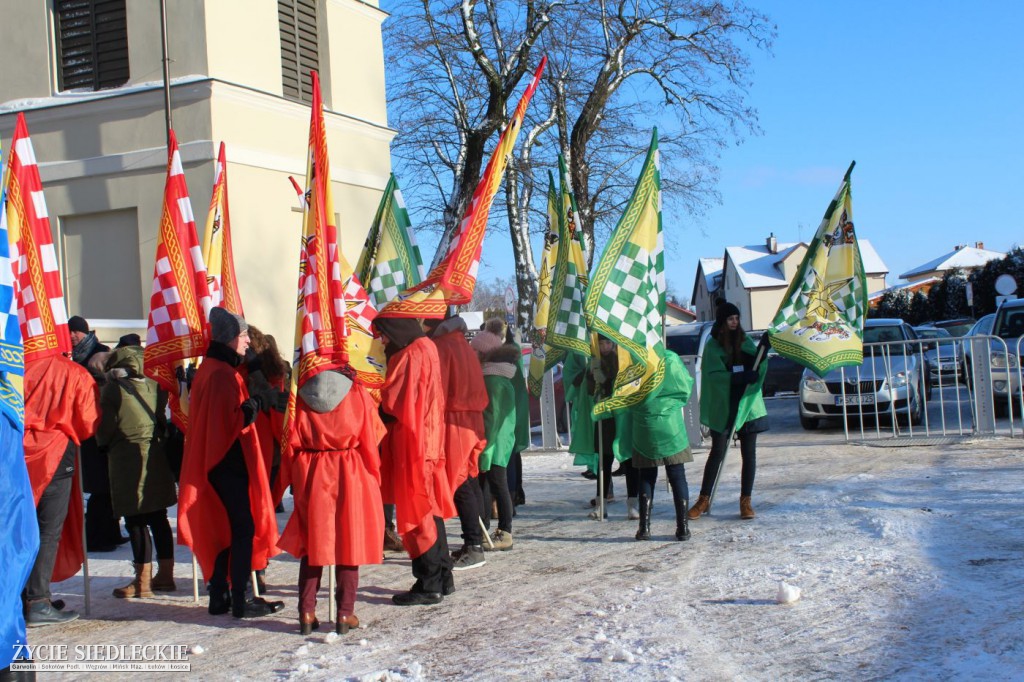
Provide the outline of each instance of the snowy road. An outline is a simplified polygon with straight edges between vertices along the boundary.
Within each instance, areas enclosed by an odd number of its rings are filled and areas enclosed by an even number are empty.
[[[456,574],[457,592],[436,607],[395,607],[389,597],[412,584],[408,559],[389,554],[385,564],[363,569],[357,612],[366,627],[339,638],[317,634],[305,639],[296,634],[296,562],[283,555],[267,571],[271,594],[285,600],[287,609],[276,617],[244,622],[209,615],[191,600],[187,553],[179,548],[179,591],[170,597],[126,602],[108,596],[130,571],[128,550],[92,555],[93,605],[90,619],[29,632],[32,644],[180,644],[203,649],[190,655],[191,679],[656,680],[961,679],[1014,680],[1024,678],[1024,524],[1020,523],[1024,465],[1021,438],[909,447],[871,447],[844,443],[841,431],[803,433],[796,422],[794,398],[768,400],[773,430],[760,438],[754,502],[759,517],[747,522],[738,520],[738,455],[730,455],[712,515],[693,523],[690,542],[675,542],[671,499],[660,480],[655,505],[654,542],[634,542],[635,522],[626,522],[624,502],[610,504],[607,523],[588,520],[583,504],[595,491],[563,453],[528,454],[524,464],[527,501],[514,523],[515,549],[489,558],[485,567]],[[81,577],[55,588],[73,609],[82,607]],[[788,606],[776,601],[781,580],[800,589],[803,597]],[[699,451],[687,473],[694,496],[707,451]],[[459,546],[457,523],[448,523],[452,546]],[[320,599],[320,618],[326,620],[326,599]]]

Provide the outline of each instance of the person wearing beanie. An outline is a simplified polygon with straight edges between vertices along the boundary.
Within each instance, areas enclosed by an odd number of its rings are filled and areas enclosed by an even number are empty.
[[[129,539],[121,534],[119,517],[115,515],[112,505],[107,454],[98,447],[94,436],[82,441],[80,455],[82,470],[83,492],[90,494],[86,504],[85,523],[86,546],[89,552],[111,552]],[[86,368],[100,387],[106,382],[102,363],[111,349],[98,341],[95,332],[90,331],[87,320],[77,315],[68,319],[68,327],[72,342],[72,360]]]
[[[480,523],[484,508],[483,494],[478,479],[480,454],[486,444],[483,412],[489,401],[479,360],[466,338],[467,325],[461,317],[454,316],[444,320],[427,320],[425,324],[437,349],[445,397],[445,440],[446,472],[461,524],[463,547],[452,553],[453,570],[468,570],[485,564],[482,529]]]
[[[308,635],[320,627],[315,608],[324,566],[335,566],[337,617],[334,631],[340,635],[360,626],[354,611],[360,565],[381,563],[383,534],[379,444],[386,431],[378,413],[377,405],[364,387],[340,371],[326,370],[308,379],[298,389],[294,418],[289,434],[291,455],[287,462],[294,495],[294,510],[280,539],[279,546],[300,560],[298,581],[300,634]]]
[[[209,314],[211,343],[193,381],[189,410],[189,427],[186,434],[179,492],[178,523],[179,543],[191,547],[209,583],[209,614],[216,615],[231,612],[236,619],[264,616],[282,610],[283,602],[246,597],[251,570],[265,568],[270,557],[277,553],[277,524],[267,476],[254,423],[259,412],[280,403],[274,391],[251,395],[239,370],[249,345],[248,327],[243,318],[217,306]]]
[[[767,370],[767,362],[762,362],[757,372],[752,371],[756,348],[740,325],[740,311],[733,303],[721,302],[716,313],[716,320],[705,348],[701,366],[702,376],[700,403],[700,422],[711,430],[712,446],[706,463],[699,498],[688,513],[689,520],[695,520],[708,511],[713,490],[728,448],[730,435],[733,431],[739,436],[742,462],[741,476],[740,515],[742,519],[752,519],[756,516],[751,503],[751,498],[756,468],[756,434],[767,429],[766,411],[761,389]]]
[[[438,353],[434,344],[426,338],[418,320],[377,316],[373,325],[385,345],[388,367],[380,405],[388,431],[382,446],[382,501],[395,504],[397,528],[412,562],[412,570],[416,581],[408,591],[394,595],[391,601],[400,606],[436,604],[455,591],[444,521],[456,514],[445,468],[444,433],[445,398]]]

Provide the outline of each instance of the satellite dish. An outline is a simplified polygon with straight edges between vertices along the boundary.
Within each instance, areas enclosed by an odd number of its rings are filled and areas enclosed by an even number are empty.
[[[995,289],[1000,295],[1007,296],[1013,294],[1017,288],[1017,283],[1014,277],[1008,274],[1001,274],[995,281]]]

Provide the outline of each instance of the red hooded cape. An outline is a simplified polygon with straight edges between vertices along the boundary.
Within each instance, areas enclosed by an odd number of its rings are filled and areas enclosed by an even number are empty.
[[[378,414],[377,405],[361,385],[354,384],[348,394],[333,411],[323,414],[314,412],[298,397],[289,443],[292,449],[289,466],[294,498],[294,510],[277,546],[299,559],[306,555],[311,566],[335,565],[352,566],[381,563],[384,524],[380,488],[380,461],[378,445],[386,432]]]
[[[388,433],[382,446],[383,489],[384,501],[396,503],[396,526],[410,557],[415,558],[426,552],[438,538],[434,517],[450,518],[456,514],[445,468],[443,444],[444,434],[444,396],[437,349],[427,337],[419,337],[388,360],[387,380],[382,390],[381,408],[396,419],[388,424]]]
[[[445,436],[446,470],[450,489],[454,492],[467,478],[479,476],[478,462],[479,455],[486,445],[483,411],[488,403],[488,396],[480,364],[476,353],[466,340],[462,331],[454,331],[434,338],[439,358],[442,382],[445,395]]]
[[[51,480],[66,450],[69,439],[77,445],[94,434],[100,418],[97,383],[85,368],[63,356],[53,355],[28,362],[25,368],[25,417],[24,450],[26,463],[36,504]],[[81,462],[77,462],[68,512],[63,528],[51,581],[59,582],[71,577],[81,569],[84,559],[82,494],[77,469]]]
[[[206,578],[212,575],[214,561],[218,553],[230,546],[231,535],[227,514],[218,496],[208,480],[209,471],[220,462],[236,439],[240,441],[247,469],[250,505],[255,526],[253,545],[252,568],[258,570],[266,567],[269,558],[278,552],[276,546],[278,535],[275,515],[259,443],[254,425],[245,426],[241,405],[249,396],[244,380],[238,371],[226,362],[207,356],[197,371],[190,396],[189,427],[186,433],[178,503],[178,543],[191,547]]]

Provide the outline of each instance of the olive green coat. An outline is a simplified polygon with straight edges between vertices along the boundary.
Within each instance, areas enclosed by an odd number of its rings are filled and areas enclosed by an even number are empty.
[[[726,352],[713,336],[706,342],[701,367],[700,422],[713,431],[721,433],[727,432],[732,425],[729,423],[732,368]],[[766,416],[767,412],[761,391],[762,385],[767,371],[767,359],[760,364],[757,382],[747,385],[740,399],[735,421],[735,430],[739,430],[744,424],[755,419]],[[746,336],[742,348],[745,353],[752,355],[756,354],[756,345]]]
[[[100,401],[102,416],[96,435],[97,445],[107,450],[112,503],[114,511],[118,516],[133,516],[168,508],[177,502],[174,478],[161,445],[151,448],[155,427],[153,415],[163,420],[162,414],[166,403],[166,397],[152,380],[142,377],[142,363],[143,351],[141,347],[125,347],[114,352],[108,360],[107,370],[122,369],[129,376],[112,379],[101,389]],[[144,406],[129,388],[130,385],[149,409]]]

